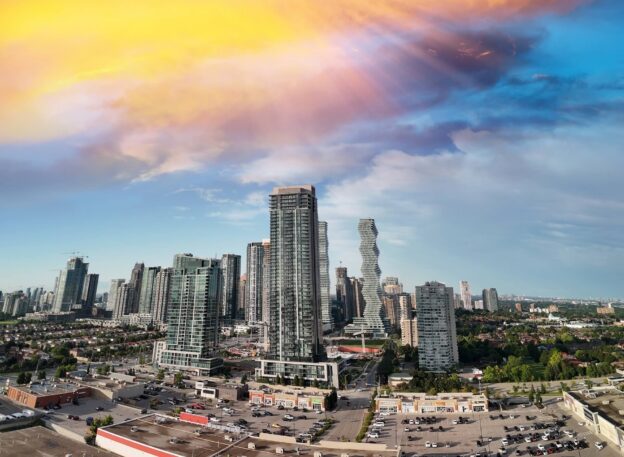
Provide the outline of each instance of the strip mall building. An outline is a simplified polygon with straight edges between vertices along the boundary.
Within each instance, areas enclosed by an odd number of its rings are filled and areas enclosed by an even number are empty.
[[[488,412],[488,401],[485,395],[479,394],[465,393],[442,393],[434,396],[423,393],[398,393],[391,397],[376,397],[376,412],[387,412],[407,414],[450,413],[461,413],[484,412]]]
[[[325,411],[325,395],[321,394],[317,395],[311,395],[301,392],[265,392],[261,390],[251,390],[249,393],[249,402],[254,405],[277,406],[282,406],[286,408],[292,408],[296,406],[301,409],[316,410]]]

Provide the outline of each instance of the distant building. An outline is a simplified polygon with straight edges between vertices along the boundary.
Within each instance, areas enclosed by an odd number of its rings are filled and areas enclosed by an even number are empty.
[[[263,298],[264,272],[264,262],[265,248],[263,242],[253,242],[248,244],[247,249],[247,271],[246,316],[246,320],[251,323],[262,322]]]
[[[400,309],[398,296],[395,294],[391,295],[384,295],[382,298],[382,302],[384,307],[384,311],[388,321],[391,326],[396,330],[400,325]]]
[[[58,312],[65,311],[70,311],[75,306],[81,307],[82,303],[82,292],[85,280],[88,270],[88,263],[84,262],[82,257],[71,257],[67,263],[66,268],[60,272],[55,289],[54,311]]]
[[[342,313],[345,321],[349,321],[354,317],[353,300],[353,293],[350,280],[348,276],[347,267],[340,267],[336,268],[336,297],[342,309]]]
[[[236,310],[238,303],[239,283],[240,279],[241,259],[241,255],[231,254],[224,254],[221,259],[221,281],[220,308],[222,320],[227,323],[233,321],[236,317]]]
[[[121,315],[122,310],[118,309],[117,302],[119,297],[118,292],[121,287],[125,282],[125,279],[112,279],[108,296],[107,309],[108,310],[113,312],[113,316],[117,315]]]
[[[609,307],[597,307],[596,312],[597,310],[597,314],[602,315],[614,315],[615,313],[615,308]]]
[[[138,313],[139,309],[141,293],[142,280],[145,267],[143,263],[136,263],[132,270],[130,279],[127,286],[133,290],[128,293],[128,298],[129,302],[126,307],[128,311],[124,314]]]
[[[374,219],[361,219],[358,225],[358,229],[360,236],[360,251],[362,258],[362,272],[364,279],[362,289],[362,293],[365,303],[363,315],[354,319],[353,323],[345,328],[346,333],[356,334],[362,332],[371,334],[375,337],[386,337],[390,330],[390,325],[386,317],[381,298],[380,276],[381,272],[378,263],[379,250],[376,242],[378,231]]]
[[[473,310],[472,302],[472,298],[471,289],[468,281],[462,280],[460,283],[460,292],[462,307],[467,310]]]
[[[441,283],[433,281],[416,287],[417,314],[418,320],[417,328],[419,355],[419,367],[428,371],[440,372],[447,371],[459,362],[454,309],[453,304],[454,296],[452,287],[447,287]]]
[[[490,312],[494,312],[498,311],[498,294],[496,288],[490,288],[488,289],[483,289],[482,294],[483,308]]]
[[[120,319],[123,315],[134,314],[133,310],[136,302],[135,298],[136,290],[136,286],[130,283],[123,282],[116,290],[115,307],[113,311],[113,319]]]
[[[328,332],[333,329],[333,318],[331,310],[331,298],[330,289],[329,266],[328,241],[328,226],[326,221],[318,221],[318,228],[319,263],[320,294],[321,308],[321,319],[323,331]]]
[[[399,308],[399,320],[408,319],[411,317],[413,309],[412,298],[412,294],[402,293],[397,296],[398,300]]]
[[[246,309],[248,300],[247,291],[247,274],[241,274],[239,281],[239,291],[237,307],[237,319],[244,320],[246,317]]]
[[[484,304],[483,300],[474,300],[473,303],[474,310],[483,310],[484,308]]]
[[[141,292],[139,302],[138,312],[142,314],[152,314],[154,309],[155,302],[156,282],[156,277],[162,268],[158,265],[153,267],[149,267],[144,270],[142,277]]]
[[[363,296],[362,289],[363,279],[361,278],[352,277],[350,280],[351,287],[353,299],[353,312],[354,310],[353,318],[362,318],[364,314],[365,305],[365,301]]]
[[[82,310],[82,316],[90,316],[94,305],[96,297],[99,278],[99,274],[87,274],[84,281],[81,300],[83,309]]]
[[[173,268],[164,268],[157,272],[155,277],[151,301],[152,313],[155,322],[162,323],[167,323],[167,313],[170,296],[171,284],[171,278],[173,274]]]
[[[399,281],[398,277],[386,277],[382,284],[382,288],[384,293],[390,295],[395,295],[403,293],[403,285]]]
[[[520,303],[516,303],[515,306],[515,311],[521,313],[522,311],[522,304]],[[535,309],[535,304],[531,304],[531,309]]]
[[[409,345],[413,347],[418,347],[418,322],[416,318],[407,318],[401,320],[401,339],[402,345]]]

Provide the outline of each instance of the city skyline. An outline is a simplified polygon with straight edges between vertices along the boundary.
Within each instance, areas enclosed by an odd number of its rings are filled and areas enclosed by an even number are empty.
[[[134,2],[132,11],[114,2],[50,1],[47,8],[35,0],[2,5],[7,25],[0,32],[0,64],[5,70],[0,89],[0,207],[5,215],[0,230],[0,291],[42,286],[52,291],[54,274],[68,260],[66,252],[81,251],[99,277],[99,292],[106,291],[112,279],[126,277],[134,262],[167,266],[171,255],[185,251],[211,257],[230,252],[244,256],[247,243],[268,237],[267,195],[275,185],[315,184],[321,220],[328,222],[330,272],[342,263],[355,275],[360,264],[356,226],[359,218],[374,218],[380,230],[380,264],[384,274],[400,277],[407,290],[432,279],[455,285],[467,278],[475,292],[492,286],[503,294],[573,297],[624,297],[620,279],[624,273],[624,196],[620,181],[624,85],[623,45],[619,39],[624,4],[616,0],[477,0],[369,2],[342,0],[322,5],[301,0],[284,9],[275,1],[248,1],[248,16],[237,15],[238,2],[184,2],[172,9],[167,2]]]

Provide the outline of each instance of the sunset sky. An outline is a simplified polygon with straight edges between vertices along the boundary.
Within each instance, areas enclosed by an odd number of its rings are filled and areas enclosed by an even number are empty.
[[[476,294],[484,287],[497,287],[500,293],[624,298],[624,3],[620,0],[352,0],[104,1],[4,0],[0,10],[0,291],[32,286],[52,287],[56,273],[73,250],[89,256],[90,271],[99,273],[102,292],[112,278],[127,278],[135,261],[168,266],[177,251],[208,257],[228,252],[244,255],[246,243],[268,237],[267,195],[275,185],[314,184],[317,188],[320,218],[329,221],[331,271],[342,261],[354,276],[360,274],[357,227],[359,217],[374,217],[379,228],[382,276],[398,276],[408,288],[435,279],[457,287],[460,278],[470,281]]]

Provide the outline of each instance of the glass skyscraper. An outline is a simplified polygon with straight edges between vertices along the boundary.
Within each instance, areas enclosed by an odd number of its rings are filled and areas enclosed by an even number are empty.
[[[88,263],[84,262],[82,257],[71,257],[67,263],[66,269],[61,271],[57,280],[53,310],[56,312],[69,311],[76,306],[81,306],[82,302],[82,294],[84,283],[88,270]]]
[[[314,187],[310,185],[293,187],[279,187],[274,189],[270,196],[270,234],[271,256],[270,262],[269,339],[268,359],[279,361],[316,362],[324,358],[324,351],[320,341],[322,336],[319,262],[319,247],[317,201]]]
[[[333,319],[331,306],[330,283],[329,266],[328,243],[328,226],[326,221],[319,221],[318,225],[319,249],[319,266],[320,282],[321,316],[323,332],[333,330]]]

